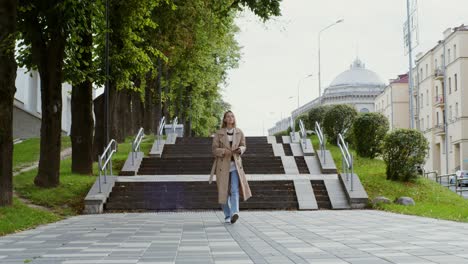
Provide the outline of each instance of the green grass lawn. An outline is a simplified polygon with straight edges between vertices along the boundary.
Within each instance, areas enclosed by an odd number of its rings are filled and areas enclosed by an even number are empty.
[[[17,199],[14,200],[13,206],[9,207],[0,207],[0,236],[7,234],[21,231],[43,224],[54,222],[61,220],[61,217],[56,214],[49,212],[37,209],[30,208],[21,202]]]
[[[31,138],[25,140],[22,142],[14,145],[13,164],[13,171],[16,172],[22,169],[31,165],[39,160],[40,150],[40,138]],[[62,140],[61,147],[62,150],[66,148],[71,147],[71,141],[70,137],[66,136],[62,136]]]
[[[371,159],[359,157],[352,149],[352,154],[354,158],[355,172],[359,177],[371,200],[378,196],[384,196],[393,201],[396,197],[407,196],[411,197],[415,200],[416,206],[405,206],[393,204],[379,204],[376,209],[399,213],[422,216],[441,219],[468,222],[468,201],[455,193],[430,180],[423,178],[418,178],[415,182],[405,183],[386,180],[386,176],[385,172],[386,168],[384,161],[379,159]],[[339,148],[329,143],[326,148],[331,152],[338,169],[341,170],[341,154]],[[314,136],[311,137],[315,150],[319,149],[318,139]]]
[[[83,201],[90,188],[95,181],[98,174],[98,167],[96,161],[93,165],[94,176],[76,174],[72,174],[71,169],[71,159],[67,158],[61,162],[60,177],[60,185],[55,188],[45,189],[34,186],[34,178],[37,173],[37,169],[20,174],[14,178],[14,186],[15,190],[20,196],[29,200],[36,204],[51,208],[60,215],[75,215],[80,213],[83,209]],[[114,154],[112,159],[113,165],[113,174],[118,175],[130,151],[133,138],[129,137],[122,143],[118,145],[118,151]],[[141,150],[146,154],[150,151],[154,138],[151,136],[146,136],[141,144]]]
[[[71,174],[71,159],[67,158],[61,162],[60,175],[60,183],[59,187],[46,189],[36,187],[33,182],[37,173],[37,169],[22,173],[14,177],[14,188],[17,194],[21,197],[29,200],[34,204],[50,208],[52,212],[35,209],[30,208],[16,198],[12,207],[0,208],[0,235],[3,235],[27,229],[32,228],[38,225],[57,221],[65,217],[80,214],[83,208],[83,201],[90,188],[95,181],[98,174],[97,162],[93,164],[94,176],[75,174]],[[32,163],[38,160],[39,151],[36,152],[37,158],[33,159],[34,156],[29,153],[38,149],[38,140],[32,139],[16,145],[15,148],[14,163],[19,164]],[[118,151],[113,157],[113,169],[114,175],[117,175],[126,160],[131,149],[131,145],[133,138],[127,138],[124,143],[119,144]],[[146,154],[149,152],[154,141],[154,136],[146,136],[141,145],[141,150]],[[28,158],[23,158],[22,153],[29,156]]]

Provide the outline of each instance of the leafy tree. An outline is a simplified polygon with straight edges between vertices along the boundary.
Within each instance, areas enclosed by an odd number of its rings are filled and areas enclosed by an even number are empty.
[[[7,206],[12,204],[13,200],[12,170],[13,142],[12,130],[13,122],[13,107],[14,95],[16,91],[15,84],[17,66],[14,55],[16,27],[17,5],[17,1],[13,0],[2,0],[0,3],[0,89],[0,177],[0,206]]]
[[[308,122],[311,129],[314,129],[315,127],[315,123],[318,122],[321,126],[323,123],[323,121],[326,113],[330,108],[332,106],[328,105],[320,105],[320,106],[312,108],[308,113]]]
[[[342,134],[346,138],[351,127],[357,115],[357,112],[353,106],[341,104],[339,105],[335,105],[331,106],[329,110],[326,112],[323,123],[323,129],[325,134],[327,135],[328,141],[334,144],[337,144],[338,134]]]
[[[384,140],[383,151],[383,158],[387,166],[386,170],[387,180],[404,181],[409,181],[415,179],[417,176],[417,165],[423,164],[428,152],[429,144],[427,140],[421,132],[411,129],[398,129],[387,134]]]
[[[379,113],[363,113],[358,116],[354,122],[352,132],[353,140],[357,154],[362,157],[368,157],[372,159],[381,153],[382,142],[386,134],[389,129],[389,123],[386,117]]]
[[[56,187],[59,183],[59,176],[61,141],[62,89],[62,83],[64,79],[64,63],[66,59],[65,49],[71,40],[69,36],[78,27],[85,10],[78,0],[52,0],[48,1],[32,0],[30,1],[19,1],[18,14],[18,30],[20,34],[19,53],[19,62],[29,69],[37,69],[41,78],[41,132],[40,155],[38,173],[34,181],[37,186],[48,187]]]

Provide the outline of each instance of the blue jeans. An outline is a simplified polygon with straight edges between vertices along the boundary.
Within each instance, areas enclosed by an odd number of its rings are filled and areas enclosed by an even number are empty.
[[[230,172],[230,191],[226,204],[222,204],[222,208],[224,212],[225,218],[229,218],[233,216],[235,214],[239,212],[239,176],[237,170]]]

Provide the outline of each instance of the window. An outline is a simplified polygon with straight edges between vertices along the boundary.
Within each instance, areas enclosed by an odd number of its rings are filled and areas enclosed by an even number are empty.
[[[439,125],[439,112],[437,112],[436,115],[436,124]]]
[[[453,150],[452,137],[453,136],[448,137],[450,138],[450,147],[449,145],[450,149],[450,152],[454,151]]]
[[[422,81],[423,77],[423,69],[420,69],[420,81]]]
[[[426,64],[426,77],[428,77],[428,64]]]
[[[430,126],[430,122],[429,115],[427,115],[427,120],[426,118],[427,122],[427,128],[428,130]]]
[[[435,69],[439,68],[438,67],[438,62],[436,58],[435,60]]]
[[[452,89],[451,91],[452,86],[451,77],[450,78],[449,76],[448,81],[449,94],[451,94],[451,93]]]
[[[423,93],[421,93],[420,100],[421,104],[421,108],[423,108],[423,101],[424,103],[423,97]]]
[[[458,87],[457,74],[454,74],[454,90],[457,91]]]
[[[425,130],[424,127],[424,118],[422,118],[420,122],[421,131],[422,129],[424,131]]]
[[[450,104],[449,109],[449,120],[452,120],[452,107]]]
[[[451,51],[452,50],[448,49],[448,57],[447,64],[450,63],[451,59]]]
[[[428,107],[429,103],[429,97],[428,90],[426,90],[426,104]],[[422,101],[421,103],[423,103]]]
[[[458,118],[458,101],[455,105],[455,118]]]
[[[457,58],[456,45],[457,44],[454,44],[453,47],[454,60],[458,59]]]

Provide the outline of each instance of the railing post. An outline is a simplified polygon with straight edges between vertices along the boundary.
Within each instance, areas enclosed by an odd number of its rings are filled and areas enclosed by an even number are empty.
[[[102,193],[101,182],[102,167],[101,166],[102,164],[101,159],[101,155],[98,155],[98,159],[99,175],[98,181],[99,189],[99,193]]]

